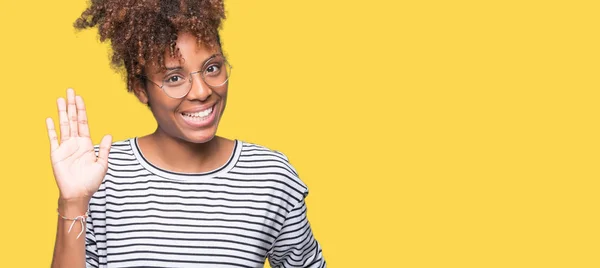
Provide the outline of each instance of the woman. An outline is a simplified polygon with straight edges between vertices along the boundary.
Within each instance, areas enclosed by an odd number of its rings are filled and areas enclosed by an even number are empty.
[[[258,145],[216,136],[217,127],[225,108],[231,68],[222,53],[218,32],[224,13],[223,2],[218,0],[176,1],[97,0],[92,2],[75,24],[78,30],[97,26],[102,41],[110,40],[113,51],[113,65],[126,71],[128,89],[152,111],[158,126],[153,134],[112,143],[111,136],[105,136],[98,147],[92,146],[84,102],[71,88],[67,92],[67,99],[59,98],[60,144],[51,117],[47,121],[54,175],[60,192],[58,206],[58,227],[52,267],[262,267],[267,257],[272,267],[326,267],[320,246],[313,236],[306,215],[305,197],[309,192],[283,154]]]

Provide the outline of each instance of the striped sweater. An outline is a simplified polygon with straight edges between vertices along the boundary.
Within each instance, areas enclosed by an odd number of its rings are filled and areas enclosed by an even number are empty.
[[[320,244],[315,240],[308,221],[305,200],[308,190],[284,154],[258,145],[236,140],[234,149],[227,163],[214,171],[203,173],[176,173],[156,167],[145,159],[138,146],[136,137],[114,143],[109,154],[108,171],[99,189],[93,196],[89,206],[90,215],[87,221],[86,234],[86,267],[262,267],[267,257],[272,267],[326,267]]]

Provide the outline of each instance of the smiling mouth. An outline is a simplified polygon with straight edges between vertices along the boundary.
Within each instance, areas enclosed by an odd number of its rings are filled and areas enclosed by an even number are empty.
[[[193,121],[203,121],[209,118],[210,116],[214,111],[214,105],[211,107],[210,107],[207,109],[200,111],[192,113],[180,113],[187,119]]]

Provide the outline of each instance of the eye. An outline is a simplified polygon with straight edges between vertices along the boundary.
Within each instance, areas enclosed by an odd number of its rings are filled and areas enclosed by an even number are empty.
[[[220,69],[220,64],[214,64],[209,66],[205,69],[205,73],[209,75],[214,75],[219,73]]]
[[[182,76],[178,75],[173,75],[168,77],[164,80],[166,84],[167,83],[174,84],[176,83],[180,83],[185,79]]]

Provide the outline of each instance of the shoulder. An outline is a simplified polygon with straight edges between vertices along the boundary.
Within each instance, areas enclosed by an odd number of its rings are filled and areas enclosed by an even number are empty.
[[[283,184],[292,192],[296,192],[300,194],[299,198],[304,198],[308,193],[308,187],[300,178],[295,168],[291,163],[287,155],[280,151],[269,148],[263,145],[242,141],[240,141],[241,147],[240,154],[236,168],[250,174],[261,176],[267,176],[274,179]]]
[[[259,159],[271,160],[275,161],[279,161],[285,164],[289,164],[290,163],[288,158],[285,154],[280,151],[274,150],[262,145],[244,141],[241,141],[242,151],[242,156],[253,157]]]
[[[121,156],[125,156],[125,158],[132,158],[126,156],[134,156],[132,145],[132,140],[133,139],[129,138],[127,139],[121,140],[113,142],[110,149],[109,154],[109,160],[114,157],[118,158]],[[96,154],[97,155],[99,151],[99,145],[95,145],[94,150]]]
[[[146,173],[139,165],[132,148],[131,139],[125,139],[112,142],[108,156],[108,169],[104,178],[97,192],[93,194],[91,204],[99,205],[104,204],[106,196],[106,189],[108,188],[114,190],[118,188],[118,184],[125,180],[131,181],[137,177]],[[99,152],[99,146],[98,144],[93,147],[97,156]]]

